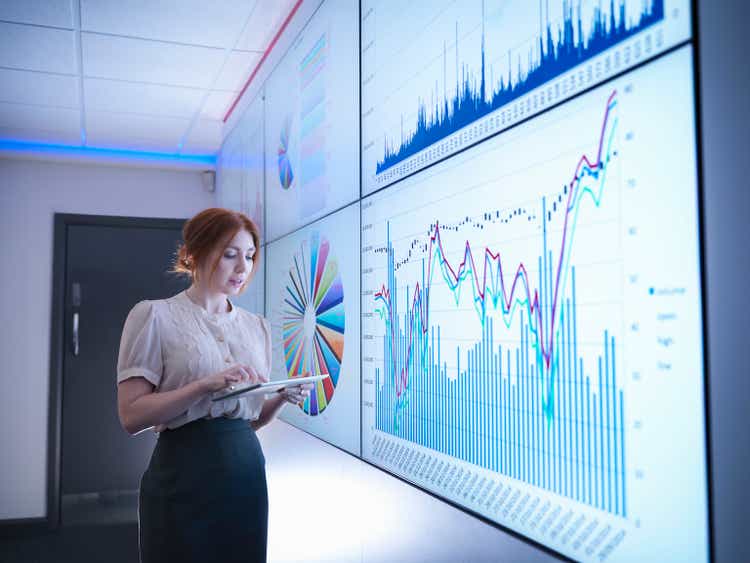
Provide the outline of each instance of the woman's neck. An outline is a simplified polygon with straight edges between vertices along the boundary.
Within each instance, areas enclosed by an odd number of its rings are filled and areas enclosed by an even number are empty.
[[[186,292],[189,299],[194,303],[202,307],[210,314],[224,313],[230,310],[226,294],[218,292],[213,292],[203,287],[199,283],[194,283]]]

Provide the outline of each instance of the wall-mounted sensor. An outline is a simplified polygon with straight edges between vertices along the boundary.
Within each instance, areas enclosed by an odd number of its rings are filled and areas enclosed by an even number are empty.
[[[215,192],[215,172],[210,170],[206,170],[208,171],[203,171],[201,175],[202,179],[202,184],[205,190],[211,193]]]

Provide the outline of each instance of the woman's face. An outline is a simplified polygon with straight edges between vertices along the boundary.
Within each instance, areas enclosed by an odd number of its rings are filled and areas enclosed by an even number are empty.
[[[253,268],[253,260],[256,250],[252,236],[247,230],[240,230],[229,242],[225,248],[216,249],[219,253],[217,265],[209,284],[210,290],[228,295],[237,295],[251,273]],[[216,252],[207,261],[206,265],[209,269],[217,258]],[[206,280],[205,275],[210,274],[210,268],[201,278]]]

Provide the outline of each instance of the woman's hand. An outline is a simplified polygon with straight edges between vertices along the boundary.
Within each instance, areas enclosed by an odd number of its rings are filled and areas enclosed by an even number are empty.
[[[309,396],[314,386],[311,382],[306,384],[302,384],[295,386],[287,387],[279,391],[279,394],[288,402],[297,405],[301,405]]]
[[[278,392],[286,401],[292,404],[300,405],[307,399],[314,388],[314,384],[310,383],[309,383],[286,387]],[[300,377],[307,377],[312,375],[309,371],[299,376]]]
[[[200,383],[204,393],[210,393],[219,391],[237,383],[245,382],[256,383],[269,381],[266,377],[260,376],[255,369],[247,365],[237,364],[225,370],[201,379]]]

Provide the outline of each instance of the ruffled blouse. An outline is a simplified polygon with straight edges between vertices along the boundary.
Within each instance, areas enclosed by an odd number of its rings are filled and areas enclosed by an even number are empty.
[[[117,371],[117,383],[133,377],[143,377],[155,386],[155,392],[167,392],[226,369],[235,364],[250,365],[260,375],[269,377],[271,366],[271,338],[268,320],[231,304],[230,312],[210,314],[202,307],[192,302],[184,291],[168,299],[138,302],[130,312],[125,322],[120,343]],[[258,419],[263,403],[263,395],[247,395],[214,402],[209,393],[181,414],[154,429],[158,432],[178,427],[200,418],[226,417],[253,420]]]

